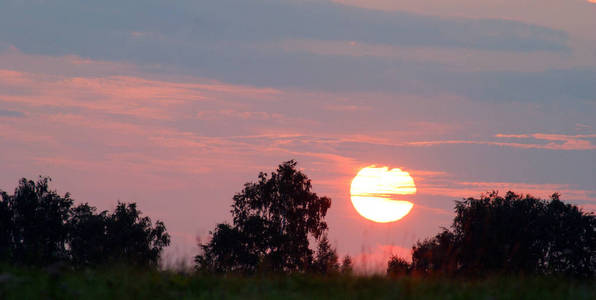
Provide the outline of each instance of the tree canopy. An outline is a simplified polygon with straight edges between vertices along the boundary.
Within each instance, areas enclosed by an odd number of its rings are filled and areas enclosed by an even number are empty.
[[[0,260],[17,264],[41,266],[57,262],[67,262],[79,266],[118,262],[142,265],[156,265],[163,248],[169,245],[170,239],[163,222],[157,221],[154,226],[148,217],[141,217],[141,213],[134,203],[129,204],[119,203],[113,213],[103,211],[98,213],[95,207],[84,204],[73,206],[73,201],[67,192],[63,197],[49,188],[50,179],[43,177],[36,182],[22,178],[12,196],[2,190],[0,205]]]
[[[313,264],[313,251],[309,246],[309,238],[319,240],[328,229],[324,218],[331,204],[331,199],[319,196],[313,192],[310,179],[303,173],[296,169],[297,163],[293,160],[280,164],[276,171],[269,175],[261,172],[256,183],[246,183],[243,190],[234,196],[232,207],[233,224],[219,224],[212,233],[212,238],[208,243],[200,245],[202,253],[195,258],[198,268],[221,272],[235,271],[240,272],[254,272],[260,269],[277,272],[307,271]]]
[[[596,269],[596,218],[593,214],[584,212],[576,206],[561,201],[558,194],[554,194],[549,201],[539,199],[529,195],[524,196],[509,192],[503,197],[494,192],[477,199],[471,198],[456,202],[456,215],[450,230],[445,229],[434,237],[418,243],[413,247],[413,269],[424,272],[467,273],[470,274],[507,272],[533,274],[562,274],[580,276],[593,276]]]

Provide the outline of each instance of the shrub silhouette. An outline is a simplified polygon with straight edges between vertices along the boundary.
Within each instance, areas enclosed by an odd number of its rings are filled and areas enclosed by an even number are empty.
[[[560,274],[580,276],[593,276],[596,269],[596,218],[593,214],[584,212],[573,205],[563,203],[555,193],[548,202],[528,195],[524,196],[509,192],[503,197],[494,192],[477,199],[471,198],[456,202],[456,216],[450,230],[445,229],[433,238],[417,243],[413,248],[413,267],[416,271],[472,274],[489,273]]]
[[[347,255],[346,255],[342,261],[340,268],[340,272],[345,275],[348,275],[353,273],[353,265],[351,256]]]
[[[412,256],[412,269],[417,272],[438,274],[443,273],[453,273],[457,271],[457,248],[454,234],[448,230],[443,228],[443,231],[432,238],[419,242],[413,247]]]
[[[218,224],[215,230],[211,232],[212,238],[208,244],[199,245],[204,254],[195,256],[195,262],[198,268],[205,271],[220,273],[226,273],[230,272],[241,273],[246,273],[254,271],[259,262],[259,256],[250,252],[244,245],[250,244],[245,235],[235,228],[228,224]]]
[[[409,263],[404,259],[398,256],[392,256],[388,262],[387,273],[388,276],[402,276],[406,275],[410,273],[410,263]]]
[[[335,249],[330,245],[326,235],[324,235],[320,240],[318,246],[316,256],[313,262],[312,271],[322,274],[335,274],[339,272],[340,267],[338,261],[338,257]]]
[[[275,272],[307,271],[313,265],[313,252],[309,247],[309,237],[319,240],[327,230],[327,223],[323,220],[332,201],[326,197],[320,197],[311,191],[311,180],[296,168],[297,163],[293,160],[281,164],[270,176],[264,173],[259,173],[258,182],[245,184],[243,191],[234,196],[232,208],[233,225],[219,224],[212,233],[212,238],[207,244],[199,245],[202,251],[195,259],[198,269],[219,272],[236,271],[250,273],[260,270]]]
[[[5,262],[24,265],[43,266],[58,262],[65,262],[80,266],[117,262],[141,265],[157,265],[162,249],[168,245],[170,241],[164,224],[158,220],[154,227],[149,217],[141,217],[141,213],[134,203],[130,204],[119,203],[112,215],[106,211],[98,213],[94,207],[84,204],[73,207],[73,201],[67,192],[63,197],[49,188],[50,178],[42,177],[36,182],[21,178],[13,196],[1,191],[0,212],[0,259]]]

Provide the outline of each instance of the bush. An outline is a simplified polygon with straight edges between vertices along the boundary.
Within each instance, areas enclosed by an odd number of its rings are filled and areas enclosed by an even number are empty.
[[[400,257],[396,256],[392,256],[388,262],[387,273],[387,275],[393,277],[397,277],[406,275],[410,273],[410,264],[404,259]]]

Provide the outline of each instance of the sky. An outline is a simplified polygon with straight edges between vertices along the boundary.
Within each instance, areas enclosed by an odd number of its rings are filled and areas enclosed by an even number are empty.
[[[546,198],[554,192],[587,211],[596,212],[596,3],[584,0],[406,0],[402,1],[380,0],[149,0],[143,1],[1,0],[0,11],[0,190],[13,191],[19,178],[53,177],[52,186],[61,193],[70,192],[77,203],[87,202],[101,209],[113,209],[117,201],[136,202],[145,215],[164,221],[174,241],[165,254],[171,260],[189,258],[197,253],[197,241],[205,242],[216,223],[229,222],[233,194],[241,191],[244,183],[256,181],[259,171],[272,172],[281,162],[296,158],[300,169],[312,179],[314,192],[333,198],[327,217],[330,240],[341,255],[351,254],[362,269],[382,268],[391,253],[409,257],[411,245],[452,224],[454,201],[493,190],[522,192]],[[417,186],[412,212],[401,220],[385,224],[375,223],[358,215],[350,201],[350,182],[361,168],[373,165],[409,171]]]

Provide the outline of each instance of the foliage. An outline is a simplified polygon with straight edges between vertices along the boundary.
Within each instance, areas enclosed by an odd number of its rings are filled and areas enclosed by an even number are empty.
[[[158,221],[154,227],[149,217],[141,217],[134,203],[127,205],[119,202],[112,215],[105,211],[97,213],[96,208],[83,204],[73,207],[73,201],[68,193],[62,196],[49,189],[49,178],[40,178],[36,183],[22,178],[13,195],[1,191],[2,199],[0,203],[0,259],[6,262],[25,265],[42,266],[58,262],[67,262],[76,265],[91,265],[109,262],[123,262],[141,265],[156,265],[163,248],[169,244],[169,237],[163,223]]]
[[[157,265],[162,249],[170,244],[170,239],[163,222],[157,221],[154,228],[149,217],[140,217],[141,213],[136,207],[135,203],[128,204],[118,203],[114,212],[106,218],[106,234],[107,238],[105,259],[112,261],[122,260],[126,262],[141,265]]]
[[[291,272],[308,270],[313,262],[313,252],[309,247],[309,237],[317,240],[327,231],[327,223],[323,220],[332,201],[326,197],[320,197],[312,191],[311,181],[305,174],[296,169],[296,161],[290,161],[280,164],[278,169],[269,176],[260,172],[257,183],[246,183],[243,190],[234,196],[232,208],[233,225],[219,224],[212,233],[212,240],[208,243],[200,246],[203,253],[194,258],[198,268],[204,270],[254,272],[261,270],[277,272]]]
[[[1,233],[8,242],[3,243],[5,248],[0,252],[9,253],[7,258],[16,263],[32,265],[43,265],[67,259],[67,253],[65,241],[68,235],[68,228],[67,223],[73,202],[68,193],[63,197],[48,188],[49,178],[41,178],[37,183],[23,178],[19,182],[14,195],[9,195],[2,191],[3,213],[4,218],[1,222],[6,229]]]
[[[456,214],[451,231],[447,229],[433,238],[416,244],[413,248],[413,266],[417,271],[477,274],[487,272],[495,273],[502,272],[532,274],[560,274],[580,276],[593,276],[596,269],[596,217],[592,214],[583,212],[574,205],[566,204],[561,201],[558,194],[554,194],[549,202],[528,195],[524,196],[509,192],[503,197],[494,192],[478,199],[470,198],[456,203]]]
[[[253,268],[259,263],[259,257],[249,252],[244,246],[248,243],[245,236],[237,229],[228,224],[218,224],[216,228],[212,233],[212,237],[209,243],[200,245],[203,255],[199,255],[195,257],[195,261],[200,270],[215,273],[227,273],[231,272],[238,273],[247,273],[254,270]]]
[[[69,223],[70,227],[70,234],[68,242],[70,246],[70,251],[72,262],[77,265],[92,265],[101,263],[105,261],[107,239],[106,230],[106,218],[107,212],[96,213],[96,208],[92,207],[85,203],[73,208],[72,213]]]
[[[11,258],[13,249],[12,232],[14,231],[13,220],[13,212],[9,206],[10,196],[6,193],[0,190],[0,257],[0,261],[5,261]]]
[[[353,264],[351,256],[347,255],[346,255],[342,261],[340,269],[340,272],[345,275],[349,275],[353,273]]]
[[[404,259],[398,256],[392,256],[388,262],[387,273],[388,276],[397,277],[407,275],[410,271],[410,263],[409,263]]]
[[[318,246],[315,260],[314,260],[312,268],[311,268],[314,272],[322,274],[334,274],[338,272],[340,267],[338,261],[338,257],[335,249],[331,247],[328,240],[325,234],[320,240]]]
[[[446,229],[442,229],[444,230],[431,239],[427,239],[422,242],[417,242],[412,251],[412,269],[419,272],[436,274],[441,273],[454,273],[457,269],[457,247],[455,243],[455,237],[453,233]]]

